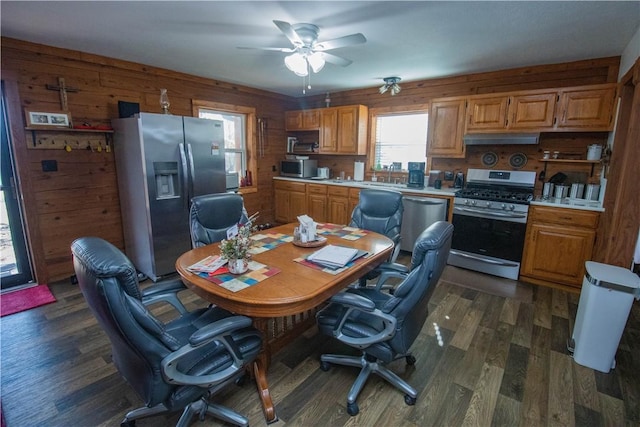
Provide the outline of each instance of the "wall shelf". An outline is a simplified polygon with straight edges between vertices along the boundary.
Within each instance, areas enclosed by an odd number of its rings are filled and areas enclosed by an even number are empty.
[[[591,164],[591,169],[590,176],[593,176],[595,165],[601,163],[601,160],[595,160],[573,159],[539,159],[539,161],[544,163],[544,169],[543,171],[546,176],[547,164],[549,163],[582,164]]]
[[[25,127],[26,131],[30,132],[31,136],[31,141],[27,147],[31,149],[63,149],[67,151],[77,150],[79,149],[100,152],[105,151],[110,152],[114,129],[89,129]]]

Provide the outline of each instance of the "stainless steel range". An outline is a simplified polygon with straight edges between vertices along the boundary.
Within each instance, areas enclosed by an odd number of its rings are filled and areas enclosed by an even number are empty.
[[[454,233],[448,263],[457,266],[514,280],[518,278],[524,243],[529,204],[533,197],[536,172],[469,169],[465,188],[455,193],[453,216]]]

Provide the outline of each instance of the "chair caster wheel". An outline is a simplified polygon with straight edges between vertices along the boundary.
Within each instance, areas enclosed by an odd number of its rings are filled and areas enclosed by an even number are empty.
[[[247,384],[248,378],[248,374],[247,376],[246,374],[239,377],[235,380],[235,384],[240,387],[242,387]]]
[[[121,422],[120,426],[123,427],[135,427],[135,420],[131,420],[129,421],[125,421]]]
[[[406,361],[407,365],[413,366],[415,364],[416,360],[415,356],[409,355],[407,356],[406,357]]]
[[[326,362],[322,361],[320,364],[320,368],[321,370],[326,372],[327,371],[330,369],[330,364]]]
[[[416,401],[416,398],[412,397],[409,395],[405,395],[404,398],[406,404],[410,406],[411,406],[415,405]]]
[[[350,416],[354,416],[358,414],[359,412],[359,408],[356,402],[352,403],[347,403],[347,412]]]

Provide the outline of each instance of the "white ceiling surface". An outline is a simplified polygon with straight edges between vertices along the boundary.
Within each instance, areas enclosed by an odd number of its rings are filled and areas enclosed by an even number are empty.
[[[290,42],[271,21],[278,20],[294,23],[312,23],[320,27],[319,42],[360,32],[368,39],[365,44],[337,49],[330,52],[354,60],[347,68],[329,64],[317,74],[312,74],[310,95],[360,88],[381,86],[383,77],[400,76],[403,82],[521,67],[621,55],[640,25],[640,1],[575,1],[567,2],[545,1],[479,1],[473,2],[443,1],[171,1],[113,2],[102,1],[38,2],[1,0],[0,4],[1,34],[8,37],[107,56],[298,97],[302,95],[302,79],[284,67],[284,53],[241,49],[236,47],[291,47]]]

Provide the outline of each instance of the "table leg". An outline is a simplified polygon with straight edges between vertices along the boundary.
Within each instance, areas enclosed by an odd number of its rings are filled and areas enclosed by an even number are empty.
[[[267,423],[269,424],[278,421],[273,402],[270,393],[266,377],[266,367],[260,355],[254,362],[254,375],[260,398],[262,403],[264,415]]]

